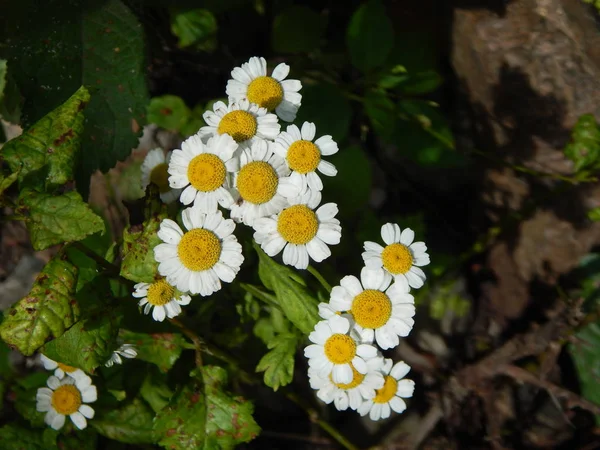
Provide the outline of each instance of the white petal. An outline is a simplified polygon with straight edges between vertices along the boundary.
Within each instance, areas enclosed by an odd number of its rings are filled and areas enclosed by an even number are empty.
[[[413,230],[409,228],[407,228],[402,231],[400,238],[400,243],[401,243],[406,246],[410,246],[414,240],[415,234]]]
[[[273,71],[271,76],[277,80],[280,81],[284,80],[288,75],[290,70],[290,66],[284,63],[281,63],[275,67]]]
[[[91,419],[94,417],[95,413],[94,409],[88,405],[84,404],[79,407],[79,412],[85,417],[89,419]]]
[[[81,430],[86,428],[87,426],[87,422],[85,418],[79,411],[76,412],[70,415],[70,417],[72,421],[77,428]]]

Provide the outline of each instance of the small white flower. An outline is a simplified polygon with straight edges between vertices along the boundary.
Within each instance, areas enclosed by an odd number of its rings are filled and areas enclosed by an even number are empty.
[[[226,92],[229,97],[230,101],[238,101],[246,97],[250,102],[265,108],[270,112],[274,111],[283,120],[290,122],[294,121],[301,102],[302,95],[298,93],[302,86],[300,80],[285,80],[289,73],[290,69],[288,65],[284,63],[277,65],[270,76],[267,76],[267,67],[266,60],[261,57],[253,57],[246,63],[233,69],[231,73],[232,78],[227,83]]]
[[[404,291],[400,284],[395,283],[390,286],[392,278],[384,269],[371,269],[364,267],[361,271],[361,281],[353,276],[346,276],[340,281],[340,285],[333,288],[331,292],[330,306],[336,311],[347,312],[351,314],[355,323],[355,329],[364,340],[375,340],[382,349],[387,349],[395,347],[399,344],[399,336],[406,337],[410,332],[414,324],[413,317],[415,313],[414,297]]]
[[[239,199],[231,207],[231,218],[251,227],[256,219],[276,214],[289,205],[289,199],[296,197],[304,190],[305,186],[299,173],[290,175],[290,171],[283,159],[273,153],[268,142],[260,140],[253,143],[251,148],[243,150],[240,156],[240,170],[235,174],[234,185],[239,195]]]
[[[141,299],[138,304],[139,307],[144,307],[144,314],[148,314],[153,307],[152,316],[155,321],[161,322],[166,318],[171,318],[175,317],[181,313],[181,307],[189,304],[191,300],[190,295],[179,295],[175,292],[175,288],[165,279],[161,279],[150,284],[142,282],[133,286],[135,290],[132,294],[133,297]]]
[[[241,246],[233,233],[236,224],[230,219],[224,219],[220,211],[206,214],[195,206],[182,211],[182,221],[187,231],[183,231],[175,221],[168,219],[162,221],[157,235],[164,243],[158,244],[154,249],[155,258],[159,265],[158,270],[160,274],[166,277],[168,283],[174,286],[181,291],[207,296],[221,289],[221,281],[230,283],[234,280],[244,259]]]
[[[75,367],[54,361],[42,354],[40,354],[40,358],[43,365],[46,370],[54,370],[54,374],[58,379],[62,379],[66,376],[76,379],[82,378],[87,376],[84,371]]]
[[[97,400],[97,391],[90,378],[86,376],[76,379],[66,377],[61,380],[54,376],[50,376],[47,381],[47,387],[39,388],[36,395],[36,409],[40,412],[46,412],[45,419],[45,423],[55,430],[61,429],[65,422],[65,417],[69,416],[76,427],[80,430],[86,428],[87,424],[86,418],[91,420],[94,416],[94,410],[88,404]]]
[[[364,251],[362,256],[366,266],[372,268],[385,268],[403,288],[408,291],[409,287],[416,288],[422,287],[426,278],[424,272],[419,267],[427,265],[431,262],[424,242],[413,242],[415,234],[409,227],[402,231],[397,224],[387,223],[381,227],[381,236],[387,247],[383,247],[377,243],[368,241],[364,243]]]
[[[337,170],[333,164],[322,159],[322,156],[328,156],[338,152],[338,144],[328,135],[323,136],[312,142],[315,137],[316,132],[316,128],[314,124],[309,122],[304,122],[302,126],[301,130],[295,125],[289,125],[286,131],[280,133],[276,139],[273,148],[274,152],[286,160],[288,165],[292,171],[300,173],[306,181],[310,189],[320,191],[323,189],[323,184],[316,170],[328,176],[336,176]]]
[[[245,147],[249,145],[254,141],[263,139],[272,140],[279,134],[280,128],[277,118],[275,114],[268,113],[266,108],[260,108],[257,104],[249,103],[247,99],[243,99],[236,102],[231,102],[227,105],[220,101],[216,102],[213,106],[213,111],[207,111],[202,115],[208,126],[200,127],[199,134],[203,139],[217,135],[228,134],[240,145]]]
[[[169,176],[167,171],[169,160],[172,154],[170,151],[166,158],[164,152],[161,148],[156,148],[148,152],[141,166],[142,178],[142,188],[145,190],[147,186],[151,183],[155,184],[159,190],[161,200],[165,203],[170,203],[174,201],[178,198],[181,191],[180,189],[174,189],[169,184],[168,178]]]
[[[338,211],[337,205],[333,203],[324,204],[315,211],[321,199],[321,192],[308,190],[306,194],[290,200],[290,205],[274,216],[259,219],[254,222],[254,239],[269,256],[275,256],[283,250],[283,262],[299,269],[307,269],[309,262],[309,257],[319,263],[332,254],[328,246],[339,244],[341,237],[341,228],[339,220],[334,218]]]
[[[115,364],[122,364],[122,357],[130,359],[137,357],[137,352],[133,344],[124,344],[114,351],[109,359],[105,364],[106,367],[111,367]]]
[[[350,320],[334,314],[330,319],[316,323],[314,331],[309,334],[309,340],[314,343],[304,348],[304,355],[309,359],[308,364],[315,369],[317,374],[322,377],[331,375],[334,383],[351,383],[353,379],[353,367],[359,374],[366,374],[368,369],[367,360],[376,357],[378,353],[376,348],[369,344],[364,344],[349,335],[350,327]]]
[[[403,398],[408,398],[412,397],[414,390],[414,381],[402,378],[410,371],[410,366],[403,362],[398,362],[392,368],[391,360],[387,360],[383,370],[384,378],[384,386],[377,390],[374,398],[367,400],[357,409],[361,416],[369,415],[370,419],[375,421],[388,418],[392,410],[398,413],[402,413],[406,408],[406,404]]]
[[[319,376],[315,367],[310,367],[308,371],[309,381],[312,389],[318,390],[317,397],[327,404],[334,403],[335,407],[340,411],[345,410],[349,407],[354,410],[357,410],[365,400],[374,398],[376,394],[376,390],[382,388],[384,384],[384,380],[382,372],[384,357],[378,357],[367,360],[367,371],[365,375],[358,372],[352,367],[353,377],[351,383],[337,383],[333,382],[331,375],[324,377]]]
[[[184,205],[194,204],[207,213],[216,211],[219,205],[225,208],[230,208],[234,200],[230,192],[229,179],[231,174],[238,170],[239,163],[234,154],[238,146],[230,135],[219,135],[209,139],[205,145],[197,134],[190,137],[182,143],[181,148],[173,151],[168,167],[170,187],[179,189],[181,193],[180,200]]]

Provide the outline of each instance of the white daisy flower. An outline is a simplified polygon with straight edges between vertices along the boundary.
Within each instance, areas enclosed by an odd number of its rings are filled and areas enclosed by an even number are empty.
[[[239,199],[231,207],[231,218],[251,226],[256,219],[276,214],[289,205],[288,199],[296,197],[304,190],[305,186],[300,174],[291,174],[284,160],[273,153],[268,142],[260,140],[253,143],[250,149],[244,149],[240,155],[240,170],[235,174],[233,183],[239,195]]]
[[[320,377],[316,370],[313,366],[308,369],[309,380],[311,388],[318,390],[317,397],[327,404],[333,403],[336,408],[341,411],[350,408],[355,411],[361,406],[364,400],[375,398],[376,390],[384,387],[384,379],[382,373],[384,361],[383,357],[370,358],[367,362],[367,370],[366,374],[361,374],[352,367],[353,377],[351,383],[337,383],[333,382],[331,374],[325,377]]]
[[[154,248],[155,259],[159,264],[158,270],[160,274],[166,277],[167,281],[181,291],[207,296],[221,289],[221,281],[229,283],[233,281],[244,259],[241,246],[233,234],[235,223],[230,219],[224,219],[220,211],[206,214],[195,206],[182,211],[182,220],[186,230],[182,230],[177,223],[169,219],[162,220],[157,236],[164,242]]]
[[[111,367],[115,364],[122,364],[122,357],[129,359],[135,358],[137,356],[137,352],[133,344],[124,344],[114,351],[109,359],[105,364],[106,367]]]
[[[314,124],[306,121],[302,126],[301,130],[295,125],[289,125],[285,131],[280,133],[276,139],[273,148],[274,152],[286,160],[288,165],[292,171],[300,173],[306,181],[310,189],[320,191],[323,189],[323,184],[316,170],[328,176],[336,176],[337,170],[333,164],[322,159],[322,156],[326,156],[334,154],[338,152],[338,144],[328,135],[323,136],[312,142],[316,133],[316,128]]]
[[[46,412],[45,419],[45,423],[55,430],[62,428],[65,422],[65,416],[69,416],[76,427],[80,430],[86,428],[87,424],[86,418],[91,420],[94,416],[94,410],[87,404],[97,400],[97,391],[90,378],[86,376],[76,379],[66,377],[61,380],[54,376],[50,376],[47,381],[47,387],[39,388],[36,395],[36,409],[40,412]]]
[[[171,156],[171,152],[165,157],[164,151],[160,148],[156,148],[148,152],[141,166],[142,178],[142,188],[145,190],[150,183],[156,184],[159,190],[161,200],[165,203],[170,203],[174,201],[178,198],[181,191],[180,189],[174,189],[170,186],[168,181],[169,175],[167,171],[169,160]]]
[[[426,278],[424,272],[418,267],[428,265],[430,261],[425,242],[414,242],[414,231],[408,228],[402,231],[397,224],[387,223],[381,227],[381,235],[386,245],[385,248],[374,242],[368,241],[364,243],[364,251],[362,256],[366,266],[372,268],[385,268],[394,278],[396,283],[400,284],[404,290],[408,292],[409,287],[416,288],[422,287]]]
[[[266,60],[261,57],[253,57],[246,63],[233,69],[231,73],[232,78],[227,83],[226,92],[229,97],[230,101],[238,101],[246,97],[250,102],[265,108],[270,112],[274,111],[283,120],[290,122],[294,121],[301,102],[302,95],[298,93],[302,86],[300,80],[285,80],[289,73],[290,69],[288,65],[284,63],[277,65],[270,76],[267,75],[267,67]]]
[[[366,400],[357,410],[363,416],[369,414],[370,419],[375,421],[388,418],[392,410],[398,413],[402,413],[406,408],[406,404],[403,398],[408,398],[412,397],[414,390],[414,381],[402,378],[410,371],[410,366],[403,362],[398,362],[392,368],[391,364],[386,362],[386,366],[383,371],[384,377],[384,386],[376,391],[375,398]]]
[[[339,244],[341,237],[341,228],[339,220],[334,218],[338,211],[337,205],[333,203],[324,204],[315,211],[316,206],[320,203],[321,195],[319,191],[309,191],[308,193],[290,200],[290,205],[274,216],[259,219],[254,222],[254,239],[270,257],[274,256],[283,250],[283,262],[299,269],[307,269],[309,262],[309,257],[319,263],[332,254],[328,246]]]
[[[264,139],[273,140],[279,134],[280,128],[276,115],[267,112],[267,108],[262,108],[255,104],[249,103],[247,99],[243,99],[236,102],[231,102],[227,106],[221,101],[216,102],[213,106],[213,111],[207,111],[202,115],[208,126],[201,127],[198,134],[203,139],[217,135],[228,134],[240,145],[245,147],[258,140]]]
[[[151,283],[140,282],[133,286],[135,290],[132,294],[133,297],[141,299],[138,304],[139,307],[144,307],[143,312],[148,315],[152,309],[152,316],[155,321],[163,322],[165,318],[173,318],[182,313],[181,307],[189,304],[191,300],[191,296],[177,293],[175,287],[164,278]]]
[[[361,278],[360,282],[355,276],[345,276],[340,282],[340,286],[336,286],[331,290],[330,305],[335,311],[346,312],[351,314],[355,323],[355,328],[363,340],[375,340],[383,350],[395,347],[399,344],[399,336],[406,337],[410,332],[414,324],[413,317],[415,313],[414,297],[403,290],[399,283],[395,283],[390,287],[392,277],[382,269],[371,269],[364,267],[361,271]]]
[[[84,371],[75,367],[54,361],[42,354],[40,354],[40,358],[43,365],[46,370],[54,370],[54,374],[58,379],[62,379],[66,376],[76,379],[82,378],[87,376]]]
[[[234,200],[229,189],[229,174],[236,172],[239,166],[238,158],[234,154],[238,146],[231,136],[226,134],[213,137],[204,145],[199,133],[190,137],[182,143],[181,149],[174,150],[168,166],[169,180],[170,187],[179,189],[181,193],[180,200],[184,205],[194,204],[200,207],[202,211],[206,213],[216,211],[219,205],[225,208],[230,208]]]
[[[377,350],[373,345],[361,343],[348,334],[350,330],[350,320],[334,314],[330,319],[316,323],[314,331],[309,334],[309,340],[314,343],[304,348],[304,354],[308,359],[309,367],[314,367],[319,376],[324,377],[331,375],[334,383],[351,383],[353,379],[353,367],[359,374],[366,374],[368,370],[367,360],[377,356]]]

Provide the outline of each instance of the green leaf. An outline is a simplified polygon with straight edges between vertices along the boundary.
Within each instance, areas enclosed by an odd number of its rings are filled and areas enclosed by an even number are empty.
[[[396,121],[398,120],[395,116],[395,105],[385,92],[377,91],[368,91],[365,96],[364,101],[364,105],[365,111],[371,123],[376,134],[381,138],[389,142],[394,135]]]
[[[152,283],[158,271],[158,264],[155,259],[153,250],[161,241],[157,234],[162,220],[167,217],[165,205],[163,206],[160,213],[155,214],[142,225],[141,231],[133,231],[133,227],[124,230],[123,235],[122,253],[123,257],[121,265],[121,270],[120,275],[135,282],[141,282]]]
[[[380,0],[370,0],[359,7],[354,13],[349,23],[346,36],[346,40],[351,61],[353,65],[364,72],[367,72],[383,64],[388,56],[394,45],[394,32],[392,24],[383,4]]]
[[[147,109],[148,121],[168,130],[172,131],[179,132],[191,118],[192,112],[180,97],[172,95],[166,95],[158,97],[154,97],[151,99]]]
[[[217,45],[217,32],[218,30],[217,21],[213,13],[206,9],[194,9],[187,11],[176,11],[171,14],[171,32],[178,37],[178,45],[182,48],[193,46],[197,49],[211,52],[215,50]]]
[[[401,83],[399,83],[397,87],[400,92],[409,95],[420,95],[429,93],[437,89],[442,84],[443,80],[439,73],[433,70],[424,71],[412,74],[405,80]]]
[[[167,372],[177,360],[186,344],[185,340],[181,335],[173,333],[159,333],[149,334],[132,332],[127,330],[121,329],[119,335],[123,341],[135,345],[138,353],[136,358],[140,360],[149,362],[157,365],[162,372]]]
[[[29,427],[23,427],[15,423],[8,423],[0,428],[0,442],[2,442],[2,450],[45,450],[49,447],[47,447],[43,437],[43,430],[39,429],[32,429]]]
[[[206,419],[206,436],[204,450],[230,449],[243,442],[248,442],[256,437],[260,431],[260,427],[256,423],[252,416],[254,405],[240,397],[234,397],[222,389],[227,384],[227,373],[223,368],[215,366],[204,366],[202,370],[202,377],[205,385],[206,405],[207,414]]]
[[[568,348],[573,358],[577,372],[581,387],[581,391],[584,398],[599,405],[600,405],[600,390],[597,388],[600,381],[600,323],[596,322],[586,326],[578,332],[575,336],[577,340],[573,343],[569,344]],[[596,423],[600,426],[600,416],[596,416]]]
[[[59,450],[96,450],[97,448],[98,434],[89,427],[83,430],[74,430],[74,432],[67,434],[61,433],[58,435],[57,444]],[[47,429],[44,433],[52,432],[55,430]]]
[[[206,416],[206,405],[202,384],[193,379],[192,384],[183,386],[167,406],[158,413],[154,422],[154,433],[159,439],[158,443],[165,448],[176,450],[201,449],[205,440]]]
[[[352,116],[352,110],[349,102],[340,89],[333,85],[325,84],[303,86],[302,93],[302,107],[299,109],[296,123],[303,123],[304,121],[315,122],[317,129],[317,136],[330,135],[339,143],[347,136]]]
[[[38,177],[42,169],[47,170],[44,174],[44,190],[67,183],[74,179],[74,168],[75,158],[79,150],[83,128],[83,110],[91,97],[85,88],[81,87],[63,104],[45,116],[27,130],[20,136],[8,142],[2,149],[0,153],[9,166],[13,173],[19,173],[18,178],[21,183],[29,174],[34,179]]]
[[[19,173],[20,172],[15,172],[5,177],[4,175],[0,174],[0,196],[7,189],[17,180]]]
[[[5,314],[4,320],[0,326],[0,335],[6,343],[17,348],[22,353],[27,356],[32,354],[43,345],[47,339],[59,337],[78,320],[79,308],[74,296],[77,273],[77,268],[68,262],[61,259],[60,253],[48,262],[36,280],[29,294],[14,305]]]
[[[305,334],[309,334],[313,329],[314,325],[319,321],[318,313],[317,302],[309,293],[304,285],[298,282],[299,276],[291,269],[277,263],[262,251],[258,245],[254,244],[254,247],[258,254],[259,258],[259,275],[265,287],[275,292],[276,297],[280,307],[289,321]]]
[[[159,373],[155,369],[148,372],[140,388],[140,395],[151,407],[156,414],[163,409],[169,402],[173,394],[166,382],[166,375]]]
[[[264,377],[264,383],[275,391],[281,386],[284,386],[292,382],[293,377],[294,367],[294,357],[298,342],[298,337],[293,334],[278,335],[269,343],[268,347],[271,351],[264,355],[259,362],[256,368],[257,372],[265,372]]]
[[[588,209],[587,216],[588,218],[593,221],[596,222],[600,221],[600,207],[596,207],[589,210]],[[1,190],[0,192],[1,194]]]
[[[46,344],[42,351],[50,359],[91,372],[97,367],[104,364],[110,357],[114,349],[121,317],[118,309],[111,307],[90,315],[86,318],[79,321],[61,336]]]
[[[18,380],[18,384],[14,386],[14,396],[15,394],[14,406],[18,413],[34,427],[45,427],[44,419],[45,413],[38,412],[36,408],[36,395],[38,388],[45,387],[49,374],[46,372],[40,372],[29,375],[22,379]]]
[[[130,444],[150,444],[155,443],[157,439],[153,431],[153,426],[154,414],[151,408],[142,400],[134,397],[133,401],[129,402],[120,409],[112,409],[102,414],[98,414],[94,419],[89,421],[90,425],[97,430],[99,434],[111,439]]]
[[[313,52],[321,46],[321,41],[326,28],[327,23],[326,16],[319,14],[307,6],[301,5],[292,5],[277,15],[273,23],[273,27],[271,39],[271,45],[275,52],[280,53],[306,53]]]
[[[23,190],[20,194],[18,212],[26,216],[26,223],[34,249],[42,250],[56,244],[82,240],[87,236],[105,229],[103,220],[91,210],[87,203],[83,202],[81,197],[75,190],[61,195],[55,195],[40,193],[30,190]]]
[[[565,155],[574,162],[575,170],[578,172],[585,169],[591,171],[600,170],[600,128],[593,114],[587,114],[580,116],[571,133],[571,142],[565,147],[564,151]]]

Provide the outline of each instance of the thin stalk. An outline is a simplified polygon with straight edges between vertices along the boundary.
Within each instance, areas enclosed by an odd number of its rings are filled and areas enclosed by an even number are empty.
[[[179,320],[175,318],[169,318],[168,320],[182,331],[183,334],[191,340],[194,346],[195,352],[195,360],[196,366],[200,369],[203,365],[202,355],[201,354],[203,350],[203,345],[202,341],[199,336],[189,329]]]
[[[332,289],[331,285],[327,282],[323,276],[314,267],[309,265],[307,270],[310,273],[316,278],[328,293],[330,293]]]

